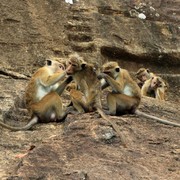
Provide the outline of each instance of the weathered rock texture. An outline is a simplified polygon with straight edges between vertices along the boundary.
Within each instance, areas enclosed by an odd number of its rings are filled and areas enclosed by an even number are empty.
[[[161,102],[148,98],[143,99],[140,109],[144,111],[169,120],[180,122],[179,96],[180,90],[180,80],[179,76],[180,62],[180,25],[179,0],[107,0],[78,0],[72,5],[68,4],[63,0],[0,0],[0,7],[0,88],[1,92],[0,97],[0,116],[7,123],[22,125],[30,118],[26,112],[19,110],[25,108],[22,99],[27,80],[35,70],[44,64],[44,60],[49,57],[67,58],[70,53],[77,52],[87,60],[100,65],[109,60],[117,60],[123,67],[134,73],[140,67],[148,67],[156,73],[160,73],[168,82],[170,86],[167,102]],[[152,179],[173,180],[180,179],[180,167],[179,163],[180,145],[179,140],[180,136],[179,129],[149,121],[135,116],[109,117],[118,124],[127,141],[127,148],[123,147],[119,138],[109,124],[94,114],[84,114],[82,115],[68,115],[67,121],[63,124],[41,124],[34,127],[32,131],[22,132],[11,132],[0,127],[0,179],[74,179],[88,179],[93,180],[98,179]],[[63,102],[67,103],[69,98],[65,93]],[[20,159],[19,154],[29,153]]]
[[[131,70],[136,70],[140,66],[152,66],[157,71],[165,73],[179,73],[177,68],[180,64],[180,51],[179,22],[180,18],[179,13],[179,4],[178,0],[155,1],[147,1],[133,0],[126,1],[112,0],[114,1],[104,0],[80,1],[72,5],[67,4],[63,1],[39,1],[35,0],[31,1],[27,0],[23,1],[20,0],[14,1],[1,0],[0,5],[1,10],[0,14],[1,20],[0,26],[1,30],[0,35],[0,56],[2,65],[10,69],[28,74],[32,73],[33,69],[43,64],[43,60],[50,56],[62,57],[64,58],[74,51],[78,52],[89,61],[101,63],[108,60],[117,60],[121,62],[123,66],[127,67]],[[144,13],[146,17],[145,21],[137,17],[139,13]]]

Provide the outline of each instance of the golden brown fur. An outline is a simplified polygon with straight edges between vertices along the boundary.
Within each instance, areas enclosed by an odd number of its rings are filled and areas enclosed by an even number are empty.
[[[109,62],[103,65],[102,73],[100,73],[98,77],[105,80],[103,85],[102,83],[102,89],[108,86],[112,87],[112,92],[110,92],[107,96],[107,102],[109,110],[109,111],[106,112],[111,115],[125,114],[128,113],[134,113],[140,116],[142,116],[150,119],[155,120],[161,123],[170,125],[180,127],[180,124],[176,123],[153,116],[147,114],[142,112],[137,109],[139,104],[140,104],[141,98],[141,94],[139,86],[132,79],[127,71],[119,67],[118,63],[114,62]],[[156,82],[152,87],[152,88],[157,86],[158,85],[159,87],[159,80],[156,85]]]
[[[23,127],[13,127],[0,122],[0,125],[11,130],[25,130],[29,129],[35,124],[39,122],[61,121],[62,120],[66,117],[67,113],[67,111],[63,109],[63,108],[60,96],[66,86],[72,79],[71,77],[66,78],[63,82],[62,79],[64,79],[66,75],[66,70],[62,69],[62,64],[56,61],[48,60],[47,59],[47,63],[45,67],[40,68],[35,72],[27,86],[25,93],[25,99],[27,108],[31,114],[32,118],[30,122],[26,125]]]
[[[134,82],[127,70],[123,69],[119,67],[118,63],[114,62],[109,62],[105,64],[104,64],[102,69],[102,73],[100,75],[99,73],[99,78],[104,78],[105,82],[102,86],[102,88],[106,87],[107,85],[111,87],[113,91],[109,93],[107,97],[107,102],[109,110],[108,114],[114,115],[119,114],[130,113],[134,113],[138,106],[140,102],[141,98],[141,94],[140,89],[135,81]]]
[[[124,137],[122,137],[121,133],[117,125],[107,117],[104,113],[101,108],[101,104],[100,95],[101,91],[100,86],[101,86],[100,82],[97,77],[97,75],[95,69],[93,65],[85,62],[82,58],[77,55],[73,55],[72,57],[71,55],[69,62],[68,61],[69,71],[68,70],[67,73],[72,76],[74,80],[77,85],[77,90],[74,90],[74,93],[78,96],[73,95],[73,93],[71,93],[73,105],[78,111],[79,112],[88,112],[92,111],[97,110],[100,115],[106,120],[110,123],[120,137],[123,145],[125,146],[125,142]]]
[[[165,83],[165,82],[161,77],[157,76],[154,75],[154,76],[149,79],[145,81],[144,85],[142,86],[141,93],[143,96],[147,96],[155,98],[158,100],[165,100],[167,88],[167,83]]]
[[[101,107],[100,99],[100,95],[98,89],[100,90],[100,83],[98,79],[93,65],[85,62],[81,57],[76,54],[71,56],[67,66],[69,67],[69,70],[67,71],[68,75],[72,75],[75,83],[77,85],[77,89],[72,91],[71,90],[72,102],[77,105],[76,106],[75,108],[80,112],[87,112],[91,111],[94,109],[96,109],[95,106]],[[79,94],[80,98],[75,98],[75,94],[74,96],[73,93]],[[79,107],[79,108],[76,107],[80,106]]]
[[[139,87],[142,88],[142,87],[146,80],[150,79],[154,74],[152,72],[151,73],[149,69],[141,68],[137,71],[137,72],[135,76],[136,77],[136,81]]]

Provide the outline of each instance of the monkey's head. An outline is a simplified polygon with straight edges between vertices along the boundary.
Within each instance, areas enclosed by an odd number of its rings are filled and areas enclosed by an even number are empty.
[[[158,87],[163,87],[166,91],[169,87],[169,84],[163,79],[161,77],[157,76],[158,80]]]
[[[53,72],[51,73],[61,72],[65,70],[65,68],[64,64],[54,60],[48,59],[46,61],[46,66],[49,67],[47,68]]]
[[[73,75],[77,72],[81,71],[82,70],[86,67],[87,63],[84,61],[82,57],[81,58],[78,54],[75,54],[71,55],[68,62],[67,63],[67,74],[69,75]]]
[[[159,87],[161,87],[162,82],[160,77],[156,76],[152,76],[154,77],[151,77],[151,84],[150,85],[151,89],[155,89],[154,90],[158,88]]]
[[[150,78],[150,70],[149,69],[141,68],[137,71],[136,76],[136,78],[140,80],[142,82],[144,82]]]
[[[121,69],[120,68],[120,67],[117,62],[112,62],[114,61],[106,63],[105,63],[102,68],[102,72],[106,74],[115,79],[117,78],[119,74]]]
[[[77,88],[77,84],[74,82],[72,82],[66,86],[66,90],[69,92],[72,90],[76,90]]]

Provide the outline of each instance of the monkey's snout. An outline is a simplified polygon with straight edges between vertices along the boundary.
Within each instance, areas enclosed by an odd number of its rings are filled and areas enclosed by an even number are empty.
[[[74,73],[70,70],[68,70],[67,73],[67,75],[72,75]]]

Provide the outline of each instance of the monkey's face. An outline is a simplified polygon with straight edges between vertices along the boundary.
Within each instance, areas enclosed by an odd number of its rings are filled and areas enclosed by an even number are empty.
[[[118,76],[120,72],[120,68],[116,62],[108,62],[110,63],[106,63],[103,67],[103,71],[102,69],[103,73],[104,73],[108,75],[114,79],[116,79]]]
[[[151,80],[151,89],[155,89],[159,87],[160,87],[161,82],[160,81],[158,77],[152,77]]]
[[[76,90],[77,88],[77,86],[75,82],[72,82],[66,86],[66,90],[69,92],[72,90]]]
[[[73,75],[78,72],[85,68],[86,64],[85,62],[81,62],[76,59],[77,60],[71,59],[72,60],[68,61],[67,68],[67,74],[69,75]]]
[[[149,73],[146,71],[145,71],[141,74],[140,79],[143,83],[144,82],[149,79]]]
[[[142,82],[144,82],[150,78],[150,73],[149,69],[142,68],[141,67],[137,73],[136,72],[136,77]]]
[[[65,70],[65,66],[61,63],[57,61],[51,60],[47,59],[49,60],[46,60],[46,66],[48,66],[48,67],[53,73],[57,73],[58,72],[59,73],[64,71]]]

